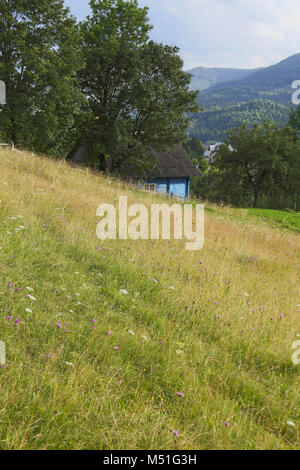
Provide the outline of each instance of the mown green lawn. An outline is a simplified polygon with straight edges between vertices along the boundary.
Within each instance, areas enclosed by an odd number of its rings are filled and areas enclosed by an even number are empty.
[[[237,208],[221,207],[207,203],[206,206],[206,210],[208,214],[213,214],[218,217],[231,220],[235,220],[240,223],[244,223],[255,226],[263,226],[283,230],[289,230],[298,233],[300,232],[300,212],[263,209],[246,208],[248,209]]]
[[[258,217],[275,224],[280,227],[295,231],[300,233],[300,212],[288,211],[284,211],[264,209],[248,209],[248,213],[253,216]]]

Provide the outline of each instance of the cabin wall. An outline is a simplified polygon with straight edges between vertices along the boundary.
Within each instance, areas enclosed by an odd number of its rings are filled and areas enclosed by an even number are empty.
[[[181,178],[155,178],[147,181],[147,183],[152,184],[156,184],[156,188],[157,192],[167,193],[174,196],[175,198],[188,199],[190,195],[190,178],[186,177]]]
[[[149,180],[148,179],[147,183],[156,185],[156,189],[158,192],[167,193],[169,192],[169,179],[167,178],[156,178]]]
[[[189,178],[170,178],[170,182],[169,193],[175,195],[173,196],[178,197],[184,199],[189,197]]]

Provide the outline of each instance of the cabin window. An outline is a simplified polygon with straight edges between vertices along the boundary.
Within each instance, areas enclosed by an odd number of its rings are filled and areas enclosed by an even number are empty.
[[[144,186],[144,190],[149,192],[153,192],[156,191],[156,184],[152,184],[152,183],[150,184],[145,184]]]

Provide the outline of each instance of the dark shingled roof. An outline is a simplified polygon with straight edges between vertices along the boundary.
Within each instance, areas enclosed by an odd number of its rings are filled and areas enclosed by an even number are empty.
[[[151,154],[157,162],[156,167],[146,176],[153,178],[171,178],[194,177],[200,177],[204,175],[195,166],[184,150],[182,145],[178,145],[168,152],[159,152],[151,148],[149,150]],[[66,158],[74,163],[83,165],[88,162],[88,153],[89,149],[88,145],[84,144],[77,147]],[[137,171],[134,165],[128,165],[128,161],[126,161],[121,173],[124,175],[130,176],[134,178],[137,177]],[[108,168],[109,166],[109,160],[108,162]]]
[[[170,178],[183,177],[199,177],[203,175],[195,166],[190,159],[181,145],[177,145],[175,148],[168,152],[158,152],[151,148],[150,150],[153,156],[157,161],[157,167],[154,172],[156,177]]]

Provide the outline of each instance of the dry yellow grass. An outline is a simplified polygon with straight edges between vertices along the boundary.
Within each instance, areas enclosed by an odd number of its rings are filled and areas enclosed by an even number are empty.
[[[218,217],[206,213],[205,246],[200,252],[186,252],[182,241],[99,241],[96,236],[96,209],[101,202],[117,203],[119,195],[127,195],[129,204],[139,202],[149,205],[161,199],[129,187],[120,181],[94,174],[89,170],[69,167],[66,163],[38,157],[25,152],[0,151],[0,277],[1,339],[7,343],[7,364],[0,374],[0,448],[179,449],[299,449],[299,377],[300,367],[292,363],[292,345],[299,333],[300,299],[300,236],[291,232],[282,232],[267,226],[230,220],[226,216],[227,209],[220,209]],[[32,314],[26,312],[25,286],[32,286],[36,300],[31,307]],[[70,335],[56,327],[57,320],[72,324]],[[17,292],[7,288],[9,282],[22,290]],[[91,317],[96,319],[95,329],[91,330]],[[122,287],[128,291],[128,297],[120,294]],[[13,325],[15,317],[21,320],[18,326]],[[184,397],[177,397],[176,392],[184,392]],[[18,223],[27,228],[18,230]],[[12,219],[22,214],[23,219]]]

